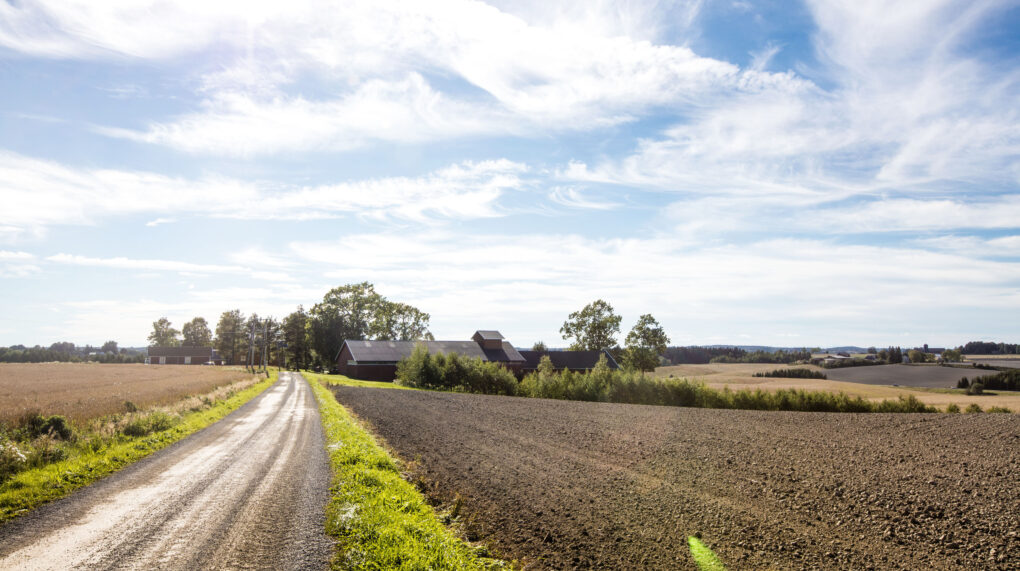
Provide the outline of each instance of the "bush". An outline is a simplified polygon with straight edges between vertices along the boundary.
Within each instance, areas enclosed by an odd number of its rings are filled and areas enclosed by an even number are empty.
[[[753,390],[731,391],[727,389],[718,390],[684,379],[656,378],[634,371],[614,371],[605,366],[598,366],[589,373],[553,372],[551,366],[543,367],[541,363],[538,371],[524,378],[520,386],[520,394],[530,397],[657,405],[778,411],[855,412],[935,412],[934,408],[925,405],[912,396],[875,404],[861,398],[839,393],[785,389],[775,391]]]
[[[963,377],[958,381],[957,386],[957,388],[964,389],[968,389],[970,385],[967,377]]]
[[[424,345],[418,345],[410,357],[400,361],[397,366],[396,383],[405,386],[428,389],[504,395],[517,395],[518,383],[515,376],[503,366],[477,358],[467,358],[454,353],[447,354],[439,353],[432,356]]]
[[[142,417],[136,418],[131,421],[122,429],[122,433],[128,436],[137,437],[163,431],[173,427],[175,423],[175,418],[164,412],[156,411]]]
[[[1012,411],[1008,408],[1000,406],[993,406],[986,411],[989,413],[1011,413]]]
[[[950,403],[946,408],[946,412],[949,413],[960,413],[961,411],[960,407],[956,404],[954,403]]]
[[[971,395],[979,395],[983,394],[984,385],[976,380],[966,389],[966,394]]]
[[[754,373],[753,377],[772,378],[795,378],[818,379],[827,379],[827,375],[824,373],[803,368],[789,368],[787,369],[779,369],[768,372],[762,372]]]
[[[23,416],[20,423],[25,433],[28,438],[37,438],[46,435],[50,435],[60,440],[69,440],[73,437],[73,432],[66,418],[62,416],[56,415],[45,417],[37,412],[30,412]]]
[[[979,405],[975,403],[971,403],[965,408],[964,412],[969,414],[978,413],[982,413],[983,411]]]

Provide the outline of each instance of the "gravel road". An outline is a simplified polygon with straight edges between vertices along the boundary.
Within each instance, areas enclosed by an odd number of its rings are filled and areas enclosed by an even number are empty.
[[[698,532],[731,569],[820,569],[875,570],[961,569],[1020,570],[1020,416],[1007,414],[839,414],[695,409],[344,387],[333,388],[339,401],[369,423],[401,457],[411,461],[418,482],[430,497],[443,504],[458,503],[468,537],[489,543],[502,556],[520,561],[526,569],[692,569],[685,537]]]
[[[329,493],[329,470],[316,401],[305,380],[298,374],[282,373],[279,381],[256,398],[214,425],[93,485],[0,527],[0,569],[322,569],[327,566],[333,543],[324,533],[324,509]]]

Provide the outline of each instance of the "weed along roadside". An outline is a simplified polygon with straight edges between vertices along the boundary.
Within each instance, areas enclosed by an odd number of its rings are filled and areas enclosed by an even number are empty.
[[[65,496],[78,489],[93,483],[220,420],[264,391],[277,381],[278,373],[272,373],[269,378],[236,391],[230,390],[220,399],[203,398],[201,404],[175,414],[154,410],[141,412],[127,424],[113,434],[102,434],[98,431],[76,434],[70,442],[62,445],[60,455],[40,466],[13,472],[0,485],[0,523],[23,514],[36,507]],[[17,450],[17,441],[3,442],[3,453],[12,457],[16,463],[26,456]],[[55,417],[40,418],[45,423]]]
[[[450,518],[436,513],[414,486],[402,479],[398,464],[354,419],[315,375],[307,375],[318,402],[333,476],[331,498],[326,510],[326,532],[338,541],[332,567],[339,569],[495,569],[512,568],[508,563],[487,556],[485,548],[472,545],[460,539],[439,520]]]

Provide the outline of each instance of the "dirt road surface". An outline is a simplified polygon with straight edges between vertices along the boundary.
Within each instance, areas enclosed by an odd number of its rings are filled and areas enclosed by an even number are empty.
[[[333,546],[324,532],[324,509],[329,494],[329,469],[316,402],[305,380],[296,374],[284,373],[275,385],[218,423],[87,488],[0,527],[0,569],[321,569],[326,567]]]
[[[485,541],[507,558],[517,559],[527,569],[692,569],[685,537],[698,532],[732,570],[755,569],[1020,569],[1020,416],[1009,414],[844,414],[695,409],[343,387],[335,387],[338,400],[370,424],[411,466],[428,496],[446,505],[458,503],[470,538]]]

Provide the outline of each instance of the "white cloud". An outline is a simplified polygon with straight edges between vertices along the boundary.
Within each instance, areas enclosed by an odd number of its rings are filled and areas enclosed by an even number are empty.
[[[776,332],[789,332],[789,323],[799,323],[802,337],[817,340],[821,331],[834,343],[832,324],[838,322],[847,335],[842,342],[878,342],[907,327],[930,332],[969,331],[967,319],[1020,306],[1020,267],[1010,263],[913,248],[845,245],[817,240],[766,240],[747,244],[694,247],[669,235],[643,239],[589,239],[574,235],[476,236],[470,241],[442,232],[416,236],[381,234],[351,236],[336,242],[301,242],[290,244],[295,256],[308,263],[329,261],[334,269],[329,277],[349,281],[367,279],[392,296],[412,303],[433,314],[434,332],[448,338],[472,327],[497,327],[511,333],[558,341],[556,331],[566,314],[599,297],[610,301],[627,320],[651,311],[678,342],[699,342],[712,335],[744,331],[760,341],[771,342]],[[516,344],[534,341],[511,337]]]
[[[37,259],[34,255],[26,252],[0,250],[0,277],[9,278],[23,278],[37,273],[41,270],[36,263]]]
[[[123,257],[99,258],[60,253],[46,257],[47,261],[60,264],[133,270],[151,270],[205,274],[236,273],[246,271],[244,267],[208,264],[199,264],[169,260],[145,259],[131,259]]]
[[[423,221],[434,218],[483,218],[503,215],[498,201],[506,191],[523,189],[527,185],[520,176],[528,170],[524,165],[503,159],[454,164],[419,177],[391,177],[296,188],[288,185],[257,184],[230,178],[210,176],[194,179],[170,177],[149,172],[72,168],[56,163],[0,152],[0,190],[4,197],[6,224],[0,228],[0,239],[11,241],[23,235],[39,234],[52,225],[89,225],[108,217],[132,215],[161,215],[145,224],[150,227],[175,221],[178,216],[201,216],[225,218],[306,220],[355,215]]]
[[[603,210],[611,210],[620,206],[620,203],[608,201],[600,201],[587,198],[578,189],[570,187],[556,187],[549,193],[549,199],[556,203],[571,208]]]
[[[1020,142],[1017,101],[1020,94],[1020,71],[967,52],[967,44],[1005,3],[945,0],[920,3],[857,2],[809,2],[819,26],[814,42],[822,64],[816,73],[831,87],[739,93],[695,108],[689,119],[664,131],[660,138],[643,141],[631,156],[594,165],[575,164],[561,172],[565,179],[624,183],[697,194],[788,195],[792,201],[807,195],[816,202],[883,193],[951,195],[967,187],[981,192],[990,185],[1014,187],[1020,179],[1015,161]]]
[[[167,145],[190,152],[247,155],[322,149],[344,150],[382,141],[418,142],[482,134],[527,134],[567,129],[589,129],[630,121],[651,109],[709,102],[733,93],[802,90],[807,84],[789,74],[771,74],[696,55],[684,45],[656,44],[663,21],[676,22],[685,29],[699,12],[699,0],[652,6],[611,2],[512,8],[519,16],[473,0],[449,0],[441,2],[289,2],[285,8],[271,3],[220,7],[198,2],[136,4],[85,3],[2,8],[8,22],[0,27],[0,44],[38,56],[83,58],[132,57],[155,59],[191,57],[205,76],[203,109],[165,121],[156,121],[146,130],[102,129],[102,133]],[[439,92],[423,76],[454,78],[465,85]],[[313,98],[303,94],[307,88],[322,95]]]
[[[148,227],[155,227],[164,224],[168,224],[177,222],[176,218],[166,218],[160,217],[162,218],[157,218],[150,221],[145,224]]]

